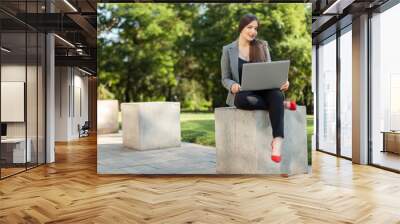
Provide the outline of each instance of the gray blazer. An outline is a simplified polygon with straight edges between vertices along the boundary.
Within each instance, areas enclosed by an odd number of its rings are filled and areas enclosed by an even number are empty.
[[[238,45],[238,39],[233,42],[229,44],[224,46],[222,50],[221,65],[221,80],[222,84],[228,91],[228,95],[226,100],[226,104],[230,106],[234,106],[234,94],[230,91],[231,87],[234,83],[239,83],[238,59],[239,52]],[[266,48],[265,47],[267,61],[270,62],[271,60],[270,54],[268,48],[268,42],[263,40],[264,44],[265,44]]]

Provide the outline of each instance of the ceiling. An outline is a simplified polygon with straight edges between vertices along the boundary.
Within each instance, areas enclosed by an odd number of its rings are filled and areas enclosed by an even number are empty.
[[[390,0],[312,0],[312,24],[312,31],[313,43],[316,44],[321,40],[333,34],[338,28],[340,29],[352,23],[352,18],[361,14],[371,12],[380,6],[389,1]]]
[[[20,39],[26,35],[17,35],[28,28],[28,32],[50,32],[56,34],[55,43],[56,66],[77,66],[95,75],[97,72],[96,68],[97,66],[96,60],[97,16],[96,14],[97,0],[47,0],[47,5],[45,0],[0,0],[0,19],[3,39],[4,37],[3,45],[13,50],[7,57],[16,59],[18,55],[26,55],[25,48],[25,38]],[[30,52],[34,53],[35,46],[28,44],[27,51],[29,56]]]

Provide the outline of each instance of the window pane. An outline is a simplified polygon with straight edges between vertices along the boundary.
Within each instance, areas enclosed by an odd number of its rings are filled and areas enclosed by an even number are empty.
[[[30,143],[31,150],[30,159],[28,163],[28,168],[32,167],[37,165],[37,131],[38,133],[37,126],[37,115],[38,117],[37,108],[37,97],[38,99],[37,92],[38,71],[37,64],[38,60],[37,53],[37,44],[38,38],[36,32],[27,32],[27,44],[28,51],[27,60],[27,93],[26,97],[27,105],[27,138]]]
[[[352,156],[352,34],[351,30],[341,35],[340,40],[340,98],[340,109],[341,131],[341,155],[351,158]]]
[[[0,108],[1,112],[2,136],[1,145],[1,176],[2,178],[25,170],[26,161],[30,161],[31,150],[30,149],[30,141],[26,141],[25,99],[26,83],[26,33],[23,31],[8,31],[2,30],[1,37],[1,46],[3,50],[1,50],[1,104]]]
[[[398,53],[400,50],[400,45],[398,41],[400,38],[400,30],[395,28],[400,20],[400,3],[392,8],[380,14],[376,14],[372,19],[372,75],[371,79],[372,97],[371,102],[372,130],[372,149],[373,153],[372,157],[372,163],[395,169],[400,170],[400,157],[398,153],[400,153],[400,134],[391,133],[387,134],[385,140],[383,132],[400,131],[400,108],[398,96],[400,95],[400,64],[398,60]]]
[[[319,144],[319,149],[332,153],[336,153],[336,45],[335,36],[333,36],[331,41],[328,42],[319,46],[318,51],[318,106]]]

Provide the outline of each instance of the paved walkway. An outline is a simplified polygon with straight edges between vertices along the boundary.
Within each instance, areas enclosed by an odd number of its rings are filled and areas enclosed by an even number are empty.
[[[98,139],[97,155],[98,159],[97,166],[97,172],[100,174],[216,174],[216,151],[214,147],[209,147],[196,144],[182,142],[181,147],[142,151],[125,148],[122,145],[122,132],[114,134],[100,135],[99,134]]]

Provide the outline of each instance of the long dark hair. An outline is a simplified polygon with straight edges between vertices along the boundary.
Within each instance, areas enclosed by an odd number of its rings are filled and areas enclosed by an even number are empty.
[[[263,62],[267,60],[267,57],[264,49],[266,47],[263,41],[260,40],[255,38],[255,39],[250,42],[249,56],[250,62]],[[238,29],[239,33],[240,34],[243,29],[250,23],[253,21],[257,21],[258,25],[258,29],[260,27],[260,23],[258,19],[255,15],[251,14],[245,14],[240,20]]]

